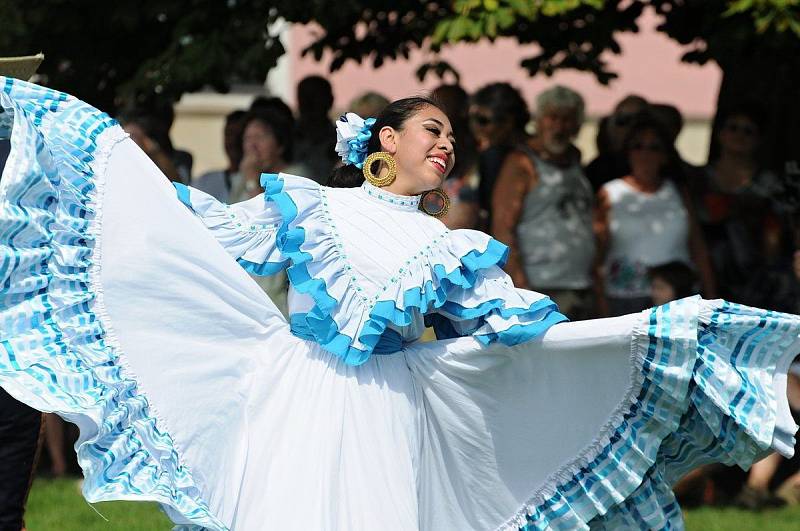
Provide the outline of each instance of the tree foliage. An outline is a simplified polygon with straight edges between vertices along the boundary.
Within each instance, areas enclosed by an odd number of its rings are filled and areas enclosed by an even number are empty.
[[[284,52],[280,42],[269,35],[267,24],[272,3],[265,0],[188,0],[181,2],[166,0],[116,0],[112,2],[93,0],[68,1],[64,0],[0,0],[0,56],[23,55],[43,51],[46,58],[39,70],[45,84],[77,95],[112,113],[123,100],[146,99],[156,96],[175,101],[182,93],[208,86],[223,91],[236,81],[263,80],[267,72]]]
[[[452,68],[435,54],[452,43],[509,37],[530,48],[532,53],[521,65],[532,75],[568,68],[591,72],[604,84],[615,76],[603,59],[605,52],[619,53],[618,34],[638,31],[637,20],[647,6],[664,16],[661,31],[690,48],[684,59],[699,62],[715,60],[725,68],[743,54],[766,51],[795,64],[800,38],[800,0],[338,0],[185,0],[118,1],[86,0],[0,0],[0,55],[28,54],[43,51],[47,58],[40,71],[48,85],[77,94],[102,108],[112,110],[125,98],[145,99],[157,95],[174,101],[183,93],[208,86],[224,92],[235,82],[261,82],[285,50],[269,29],[276,21],[319,24],[320,32],[304,52],[320,60],[328,52],[332,71],[351,61],[380,67],[385,61],[408,56],[414,48],[431,51],[431,63],[420,68],[419,75],[452,73]]]

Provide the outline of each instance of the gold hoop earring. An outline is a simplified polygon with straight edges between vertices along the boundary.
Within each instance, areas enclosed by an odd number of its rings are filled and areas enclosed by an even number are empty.
[[[420,209],[427,214],[437,218],[443,217],[449,210],[451,203],[449,196],[441,188],[437,188],[424,193],[420,199]],[[434,201],[440,205],[438,210],[429,207],[428,202]]]
[[[364,162],[362,169],[365,179],[374,186],[379,187],[384,187],[390,185],[395,181],[397,174],[397,163],[389,152],[375,152],[369,155]],[[378,161],[383,162],[388,167],[388,174],[382,178],[376,175],[372,171],[372,165]]]

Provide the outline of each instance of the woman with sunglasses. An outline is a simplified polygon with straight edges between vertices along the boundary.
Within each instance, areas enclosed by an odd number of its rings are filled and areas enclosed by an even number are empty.
[[[791,264],[793,240],[786,210],[780,203],[784,193],[780,178],[760,164],[758,155],[762,126],[762,117],[756,107],[741,105],[722,112],[718,121],[720,125],[714,137],[713,156],[702,175],[690,184],[718,286],[720,296],[738,303],[765,306],[785,311],[794,311],[796,296],[791,276]]]
[[[480,210],[479,228],[488,231],[492,224],[493,192],[502,167],[510,153],[519,145],[524,143],[529,139],[525,129],[530,119],[530,113],[527,104],[519,91],[507,82],[490,83],[479,89],[472,95],[469,112],[470,128],[476,140],[479,153],[478,163],[479,169],[478,199]]]
[[[439,188],[455,164],[452,124],[435,100],[410,97],[390,103],[374,120],[348,114],[337,122],[337,150],[343,163],[332,176],[333,188],[290,174],[262,174],[263,194],[232,206],[180,184],[173,187],[111,118],[64,93],[0,77],[0,134],[12,134],[12,152],[0,185],[0,387],[39,410],[56,412],[82,428],[77,450],[85,475],[83,493],[90,502],[120,499],[158,501],[176,523],[216,530],[390,531],[681,528],[681,512],[668,485],[686,470],[709,459],[747,465],[773,447],[789,455],[796,426],[785,412],[785,364],[800,333],[800,318],[694,298],[616,319],[567,323],[548,296],[515,287],[502,269],[508,247],[477,230],[448,230],[437,218],[448,201]],[[290,284],[288,321],[245,272],[268,275],[286,270]],[[419,342],[427,325],[440,340]],[[746,357],[733,347],[742,337],[749,343]]]
[[[630,169],[629,174],[606,183],[599,191],[595,219],[595,231],[597,242],[597,255],[595,261],[595,288],[601,315],[615,316],[642,310],[651,305],[648,268],[676,261],[693,265],[700,275],[704,295],[713,297],[715,290],[707,253],[699,228],[696,223],[685,191],[669,177],[677,158],[669,135],[660,122],[648,114],[640,114],[631,125],[623,144]]]

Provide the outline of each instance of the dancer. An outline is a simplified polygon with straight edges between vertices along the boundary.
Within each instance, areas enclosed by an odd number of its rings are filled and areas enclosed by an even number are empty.
[[[547,296],[514,288],[501,268],[507,247],[475,230],[446,230],[431,205],[447,203],[436,191],[454,163],[454,144],[448,119],[431,100],[413,98],[392,102],[373,122],[350,114],[337,124],[343,166],[334,176],[332,189],[292,175],[263,175],[264,194],[230,207],[192,188],[172,186],[109,117],[65,94],[9,79],[0,79],[3,128],[11,131],[12,153],[2,179],[0,230],[2,281],[0,386],[39,410],[56,412],[82,428],[78,448],[87,500],[157,500],[176,523],[217,530],[304,529],[326,530],[557,529],[682,527],[682,519],[668,484],[699,463],[716,460],[745,466],[774,449],[791,455],[795,429],[785,399],[785,371],[796,350],[800,318],[695,297],[615,319],[567,323]],[[291,285],[288,323],[244,270],[269,274],[286,268]],[[417,343],[426,323],[444,340]]]

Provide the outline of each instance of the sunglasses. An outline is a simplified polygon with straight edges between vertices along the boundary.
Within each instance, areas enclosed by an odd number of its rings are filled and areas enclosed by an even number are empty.
[[[637,142],[630,145],[631,151],[649,151],[658,153],[663,152],[663,146],[659,143],[649,143]]]
[[[470,121],[475,124],[481,126],[486,126],[494,122],[494,118],[486,115],[480,114],[471,114],[469,117]]]
[[[747,124],[735,123],[727,123],[723,128],[725,130],[734,133],[741,133],[747,136],[756,136],[757,132],[756,128],[751,125]]]

